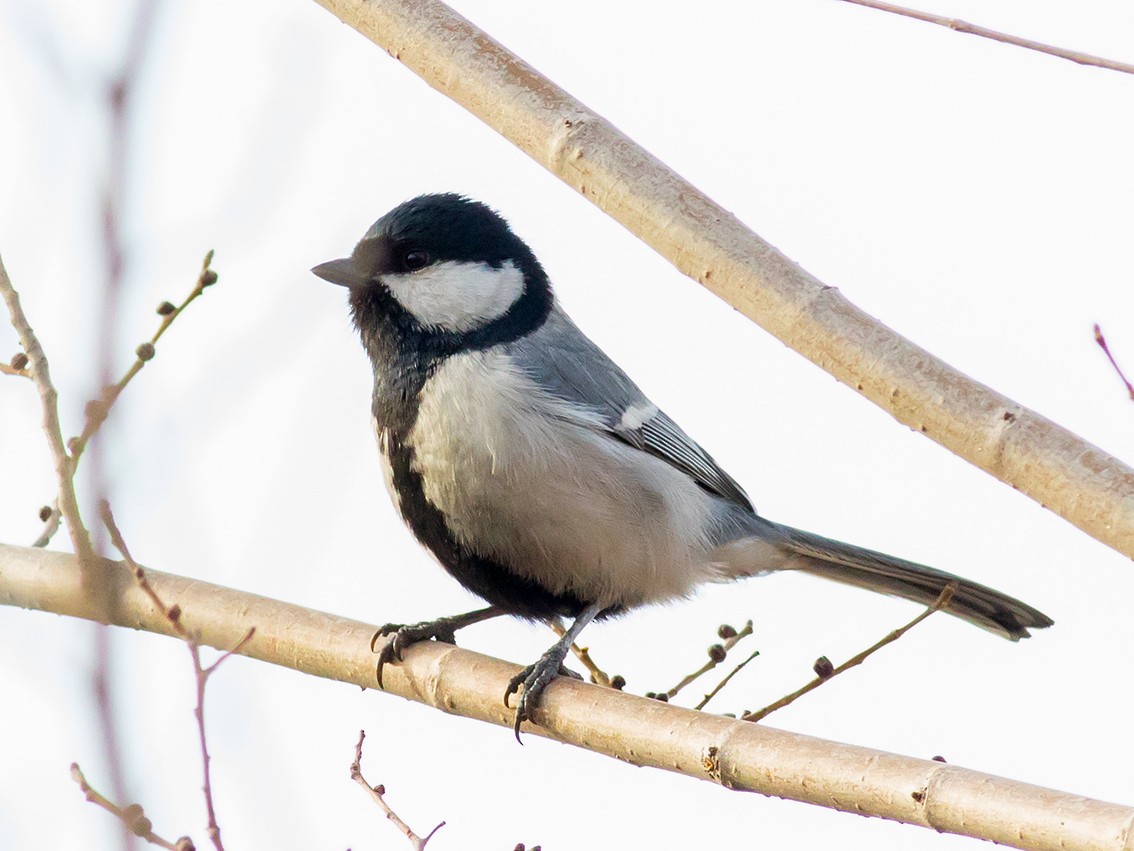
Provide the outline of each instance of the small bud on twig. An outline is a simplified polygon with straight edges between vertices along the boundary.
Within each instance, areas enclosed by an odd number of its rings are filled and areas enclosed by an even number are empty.
[[[621,675],[614,675],[610,681],[610,686],[616,690],[622,691],[626,684],[626,679]]]
[[[53,509],[49,506],[42,506],[39,511],[38,516],[41,522],[47,522],[51,517],[53,513]]]
[[[830,677],[834,674],[834,667],[830,660],[825,656],[821,656],[815,662],[813,666],[814,673],[821,679],[826,679]]]
[[[211,269],[206,269],[201,275],[201,284],[202,288],[215,284],[218,279],[217,273]]]
[[[25,352],[18,352],[13,355],[10,361],[10,365],[13,369],[22,370],[26,368],[29,362],[29,358]]]
[[[136,356],[140,361],[147,362],[153,358],[156,350],[153,344],[149,342],[144,342],[139,345],[135,351]]]
[[[167,316],[173,313],[176,309],[172,302],[164,301],[160,303],[156,309],[157,314],[161,316]]]
[[[714,662],[719,664],[724,661],[727,655],[727,652],[721,644],[713,644],[708,648],[707,652],[710,659]]]
[[[728,624],[722,624],[717,630],[718,637],[724,640],[735,637],[738,634],[735,628]]]
[[[145,838],[151,834],[153,825],[151,821],[145,815],[142,806],[136,803],[126,806],[122,811],[122,819],[125,823],[130,831],[136,835]]]

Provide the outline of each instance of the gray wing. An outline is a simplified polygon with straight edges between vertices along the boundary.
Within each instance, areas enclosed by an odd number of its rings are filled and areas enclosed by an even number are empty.
[[[754,510],[745,492],[716,462],[671,419],[647,398],[628,376],[597,346],[579,330],[565,313],[555,304],[545,324],[536,332],[510,344],[517,360],[537,383],[555,396],[594,412],[601,420],[606,432],[624,443],[661,459],[688,475],[703,488],[750,511]]]

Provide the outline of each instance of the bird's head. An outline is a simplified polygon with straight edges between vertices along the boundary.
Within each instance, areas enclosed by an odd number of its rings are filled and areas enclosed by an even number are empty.
[[[385,323],[404,336],[447,348],[479,348],[527,334],[545,320],[552,298],[547,277],[531,249],[513,233],[506,220],[486,205],[456,194],[423,195],[399,205],[376,221],[347,258],[324,263],[311,270],[322,279],[348,288],[355,321],[365,338],[376,323]]]

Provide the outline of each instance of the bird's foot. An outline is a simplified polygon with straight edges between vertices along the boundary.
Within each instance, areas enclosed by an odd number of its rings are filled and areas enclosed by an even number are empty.
[[[379,628],[371,638],[371,650],[378,653],[378,659],[376,665],[376,676],[379,687],[382,688],[383,667],[388,663],[402,661],[404,651],[414,644],[423,641],[432,640],[455,645],[455,632],[462,624],[457,623],[459,617],[446,617],[431,621],[426,621],[414,624],[401,624],[389,623]],[[378,641],[386,636],[393,636],[379,648]]]
[[[520,726],[526,720],[532,720],[531,712],[538,703],[547,686],[558,676],[566,676],[581,680],[582,676],[562,666],[569,644],[561,641],[548,650],[537,662],[527,667],[511,678],[504,695],[504,706],[509,706],[509,697],[517,692],[523,686],[517,705],[513,731],[520,742]]]

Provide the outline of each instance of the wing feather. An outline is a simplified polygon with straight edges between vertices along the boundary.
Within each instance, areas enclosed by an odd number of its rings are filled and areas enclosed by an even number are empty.
[[[510,344],[518,362],[542,388],[553,395],[595,414],[602,430],[613,438],[662,460],[683,472],[708,491],[752,511],[753,507],[741,486],[718,465],[715,460],[668,416],[654,405],[619,367],[575,326],[568,316],[556,304],[544,326],[532,334]],[[588,428],[597,425],[588,419]]]

